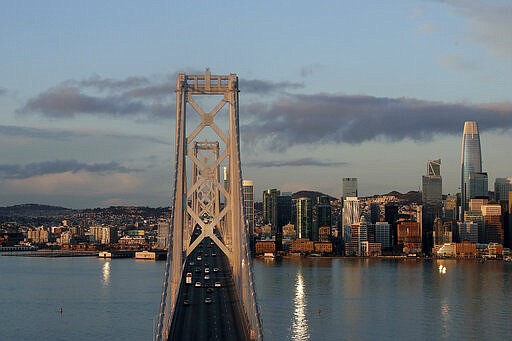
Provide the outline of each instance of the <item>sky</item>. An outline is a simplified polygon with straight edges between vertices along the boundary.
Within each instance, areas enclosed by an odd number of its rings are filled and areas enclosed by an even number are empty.
[[[456,193],[460,184],[461,137],[464,121],[475,120],[480,124],[483,170],[488,172],[491,190],[496,177],[512,177],[512,160],[509,156],[512,139],[512,2],[508,0],[464,0],[256,1],[54,1],[35,2],[5,0],[0,15],[0,206],[37,203],[79,208],[119,205],[170,206],[174,171],[175,87],[177,73],[202,74],[207,67],[214,74],[239,76],[241,155],[243,178],[255,180],[256,200],[260,200],[263,189],[278,188],[282,191],[315,190],[340,197],[342,177],[358,177],[360,196],[419,189],[428,160],[442,158],[443,194]]]

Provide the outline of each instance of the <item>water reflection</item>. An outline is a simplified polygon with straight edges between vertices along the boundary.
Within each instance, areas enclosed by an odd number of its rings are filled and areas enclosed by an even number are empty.
[[[291,339],[295,341],[300,341],[309,340],[310,336],[309,331],[308,321],[306,316],[307,304],[305,293],[304,281],[302,272],[302,268],[300,267],[297,272],[297,276],[295,285],[294,312],[292,324],[292,335]]]
[[[110,283],[110,261],[106,261],[103,265],[102,272],[102,283],[104,287],[108,286]]]

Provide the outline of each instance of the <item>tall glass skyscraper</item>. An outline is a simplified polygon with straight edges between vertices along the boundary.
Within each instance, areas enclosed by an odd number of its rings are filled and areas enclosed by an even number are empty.
[[[248,224],[248,229],[249,235],[251,238],[254,234],[255,221],[254,220],[255,215],[254,206],[254,181],[250,180],[243,180],[243,205],[245,217]]]
[[[313,204],[312,200],[308,197],[301,197],[293,200],[292,213],[292,222],[294,223],[296,231],[296,239],[306,238],[312,241],[313,237],[312,233],[313,223]]]
[[[477,122],[473,121],[466,121],[464,125],[462,144],[461,169],[461,211],[463,212],[469,209],[469,201],[471,197],[470,186],[470,173],[481,173],[482,171],[481,150],[478,126]]]

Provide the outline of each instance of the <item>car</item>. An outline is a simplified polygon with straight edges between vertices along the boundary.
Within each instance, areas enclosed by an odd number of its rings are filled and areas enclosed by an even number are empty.
[[[188,299],[184,299],[183,301],[183,305],[185,306],[189,306],[190,304],[189,300]]]
[[[216,253],[212,252],[211,256],[214,257],[217,255]]]
[[[207,257],[210,255],[207,253],[205,253],[204,256]]]
[[[209,267],[209,263],[207,262],[205,262],[204,265],[204,267]]]
[[[189,264],[190,266],[194,266],[195,264],[195,262],[194,261],[190,261]]]
[[[195,287],[201,287],[202,286],[201,282],[195,282]]]
[[[209,287],[206,289],[207,294],[208,293],[212,293],[213,292],[213,288]]]
[[[203,287],[208,288],[211,286],[209,282],[205,282],[203,285]]]
[[[197,256],[196,259],[197,261],[201,261],[202,259],[202,257],[201,256]]]
[[[217,268],[216,266],[214,269],[213,267],[213,272],[218,272],[219,270],[218,266]]]
[[[212,299],[210,297],[206,297],[204,301],[204,303],[208,304],[212,303]]]
[[[205,275],[204,278],[205,280],[209,280],[210,278],[210,276],[209,275]]]
[[[204,269],[204,273],[206,274],[210,273],[210,269],[208,267]]]
[[[201,272],[201,268],[197,267],[196,267],[194,271],[197,273]]]
[[[222,286],[221,283],[222,282],[216,281],[215,283],[215,287],[221,287]]]

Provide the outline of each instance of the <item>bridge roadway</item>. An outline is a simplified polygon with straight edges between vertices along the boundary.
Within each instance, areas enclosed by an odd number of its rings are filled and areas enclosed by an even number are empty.
[[[228,260],[224,254],[209,238],[205,238],[202,242],[187,258],[169,335],[169,340],[219,340],[226,341],[249,340],[248,326],[242,312],[241,305],[237,297]],[[188,272],[192,273],[192,284],[186,284],[186,276]],[[210,298],[213,302],[205,303],[205,298]],[[202,287],[196,287],[196,282],[200,282]],[[221,287],[215,286],[216,281],[220,283]],[[209,268],[209,273],[205,273],[205,268]],[[206,275],[210,275],[210,279],[205,279]],[[188,299],[188,305],[184,301]],[[219,270],[214,272],[215,267]]]

